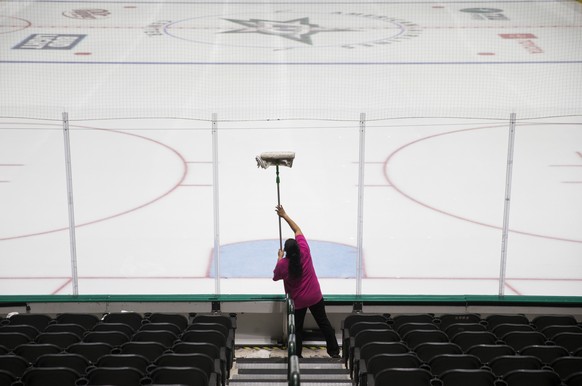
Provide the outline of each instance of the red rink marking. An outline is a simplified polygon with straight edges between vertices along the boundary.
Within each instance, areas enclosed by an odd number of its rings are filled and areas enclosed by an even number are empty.
[[[488,52],[480,52],[482,53],[478,53],[478,55],[485,56],[494,56],[495,54],[496,53]]]
[[[85,56],[92,55],[92,53],[88,52],[78,52],[74,54],[80,56]]]

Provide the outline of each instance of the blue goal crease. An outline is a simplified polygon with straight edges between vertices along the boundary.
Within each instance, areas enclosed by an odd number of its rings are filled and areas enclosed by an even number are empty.
[[[226,278],[272,278],[277,259],[277,251],[279,247],[279,240],[257,240],[221,245],[220,250],[220,276]],[[327,241],[309,240],[313,262],[318,278],[355,278],[357,251],[356,247]],[[211,261],[209,277],[214,278],[216,274],[214,256]]]

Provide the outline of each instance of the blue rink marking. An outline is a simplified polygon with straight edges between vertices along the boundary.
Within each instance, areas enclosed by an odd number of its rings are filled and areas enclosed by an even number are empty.
[[[277,259],[277,251],[279,247],[279,239],[274,240],[261,240],[242,242],[224,245],[220,247],[220,276],[226,278],[272,278]],[[315,269],[319,278],[355,278],[357,251],[356,247],[327,241],[308,240]],[[214,258],[212,258],[209,277],[216,277]]]

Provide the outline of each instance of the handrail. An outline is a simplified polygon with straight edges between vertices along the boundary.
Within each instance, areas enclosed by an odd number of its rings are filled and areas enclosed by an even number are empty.
[[[291,386],[299,386],[300,384],[300,377],[299,360],[298,356],[294,355],[294,356],[290,357],[289,364],[290,371],[289,372],[289,376],[288,385]]]
[[[295,315],[293,314],[289,314],[288,317],[288,324],[287,326],[288,334],[296,334],[295,317]]]
[[[299,358],[297,354],[296,328],[295,323],[295,315],[294,313],[295,309],[293,300],[287,295],[285,297],[286,302],[287,320],[287,327],[288,337],[287,341],[288,349],[288,386],[300,386],[300,375]]]

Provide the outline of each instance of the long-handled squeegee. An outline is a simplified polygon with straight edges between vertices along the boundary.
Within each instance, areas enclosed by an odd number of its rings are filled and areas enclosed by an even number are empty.
[[[280,205],[280,190],[279,186],[280,182],[279,173],[279,166],[285,166],[291,168],[295,157],[295,152],[264,152],[260,156],[256,156],[257,166],[266,169],[270,166],[276,166],[276,173],[277,195],[278,205]],[[283,249],[282,240],[281,219],[279,216],[279,229],[280,249]]]

